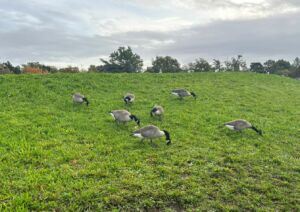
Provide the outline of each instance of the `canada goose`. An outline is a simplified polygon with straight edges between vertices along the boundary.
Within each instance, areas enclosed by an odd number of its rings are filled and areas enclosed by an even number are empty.
[[[89,102],[87,98],[83,95],[79,93],[74,93],[72,97],[73,97],[73,102],[83,104],[81,103],[86,102],[87,107],[89,104]]]
[[[232,130],[239,131],[249,128],[255,131],[260,135],[262,136],[262,131],[253,126],[252,124],[245,120],[239,119],[240,120],[236,120],[229,122],[225,123],[224,125],[228,128]]]
[[[169,145],[171,144],[171,140],[169,132],[165,130],[161,130],[157,127],[152,125],[149,125],[133,132],[132,135],[133,136],[143,139],[140,141],[143,141],[145,139],[150,139],[152,143],[152,139],[155,139],[164,136],[166,137],[166,144]]]
[[[126,93],[128,94],[124,95],[123,100],[124,100],[126,104],[131,103],[135,100],[135,98],[134,94]]]
[[[160,117],[164,114],[164,110],[162,106],[155,105],[150,112],[151,117],[156,116]]]
[[[195,93],[193,92],[191,92],[185,89],[175,89],[171,91],[171,95],[172,94],[180,98],[181,99],[183,99],[183,97],[192,96],[193,96],[194,99],[198,98],[197,97]]]
[[[133,120],[138,124],[136,125],[140,125],[140,121],[136,116],[131,114],[131,113],[126,110],[114,110],[110,112],[110,113],[114,119],[115,120],[118,122],[122,122],[125,123]]]

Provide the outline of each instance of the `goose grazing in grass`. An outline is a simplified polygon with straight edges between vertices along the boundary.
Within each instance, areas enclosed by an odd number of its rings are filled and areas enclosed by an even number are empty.
[[[236,131],[240,131],[245,129],[249,129],[248,128],[253,130],[258,133],[258,134],[262,136],[262,131],[253,126],[252,124],[245,120],[239,119],[240,120],[236,120],[229,122],[228,122],[223,125],[230,129]]]
[[[131,113],[126,110],[114,110],[110,112],[110,113],[114,119],[115,121],[125,123],[133,120],[138,124],[136,125],[140,125],[140,121],[136,116],[131,114]]]
[[[86,102],[87,107],[89,104],[89,102],[87,98],[83,95],[79,93],[74,93],[72,97],[73,97],[73,101],[74,103],[78,103],[83,104],[81,103]]]
[[[153,117],[157,116],[155,117],[159,117],[161,118],[164,113],[164,110],[162,106],[156,105],[155,105],[150,112],[150,116]]]
[[[128,94],[124,95],[123,100],[124,100],[126,104],[131,103],[135,100],[135,98],[134,94],[126,93]]]
[[[182,98],[189,96],[193,96],[194,99],[198,98],[197,97],[195,93],[193,92],[191,92],[185,89],[175,89],[171,91],[171,95],[172,94],[180,98],[180,99],[184,99]]]
[[[169,132],[165,130],[161,130],[157,127],[152,125],[149,125],[133,132],[132,135],[133,136],[143,139],[140,141],[143,141],[145,139],[150,139],[151,143],[152,141],[152,139],[161,138],[159,137],[165,136],[166,140],[166,144],[169,145],[171,144],[171,140]]]

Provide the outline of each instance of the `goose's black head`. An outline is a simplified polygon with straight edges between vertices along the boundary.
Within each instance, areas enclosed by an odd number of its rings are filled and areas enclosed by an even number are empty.
[[[129,96],[125,96],[127,97],[124,97],[124,101],[127,105],[130,101],[131,99]]]
[[[158,109],[157,108],[153,108],[150,113],[150,116],[153,117],[153,115]]]
[[[163,131],[166,137],[166,144],[168,145],[172,144],[171,143],[170,133],[168,131],[164,130]]]
[[[85,101],[87,106],[89,105],[89,102],[87,98],[85,97],[84,96],[83,101]]]
[[[197,99],[197,95],[193,92],[190,92],[194,99]]]
[[[130,119],[135,121],[136,122],[139,127],[140,125],[140,120],[134,115],[130,115]]]

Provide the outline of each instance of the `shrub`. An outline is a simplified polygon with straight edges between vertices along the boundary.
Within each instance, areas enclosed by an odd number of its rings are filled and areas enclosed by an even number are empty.
[[[24,66],[23,69],[23,73],[28,74],[48,74],[48,71],[40,69],[41,68],[32,67],[28,66]]]

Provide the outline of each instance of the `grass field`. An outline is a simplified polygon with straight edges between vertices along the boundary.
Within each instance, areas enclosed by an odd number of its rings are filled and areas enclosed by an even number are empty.
[[[115,74],[75,74],[33,75],[0,75],[0,211],[7,210],[81,211],[86,210],[163,210],[176,211],[192,209],[207,210],[253,210],[272,211],[277,210],[296,211],[300,209],[300,81],[277,76],[243,73],[205,73],[201,74]],[[127,109],[140,118],[142,126],[153,124],[170,132],[173,144],[167,147],[163,138],[156,141],[157,146],[141,142],[129,134],[137,128],[134,122],[124,125],[117,125],[108,113],[111,109]],[[264,137],[259,136],[253,131],[234,132],[219,126],[224,122],[239,118],[245,118],[264,131]],[[196,101],[191,98],[181,101],[170,95],[170,89],[183,87],[195,92],[199,96]],[[163,121],[152,119],[149,114],[151,108],[155,103],[164,106],[166,113]],[[74,105],[71,98],[73,91],[85,94],[90,100],[90,106]],[[129,91],[136,95],[135,104],[126,107],[121,96]]]

